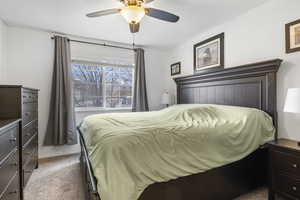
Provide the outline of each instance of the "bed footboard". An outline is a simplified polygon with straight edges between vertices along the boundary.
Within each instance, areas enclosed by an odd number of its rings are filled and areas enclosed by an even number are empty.
[[[100,200],[100,199],[97,188],[97,183],[95,177],[94,177],[90,162],[89,160],[87,151],[85,143],[81,132],[78,126],[77,128],[80,138],[80,144],[81,148],[80,163],[82,176],[84,189],[85,193],[85,199],[88,200]]]

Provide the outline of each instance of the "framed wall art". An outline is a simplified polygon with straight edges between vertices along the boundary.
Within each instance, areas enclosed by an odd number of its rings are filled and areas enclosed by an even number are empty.
[[[286,24],[286,53],[291,53],[295,52],[300,51],[300,19],[293,22]]]
[[[178,62],[171,65],[171,76],[177,75],[181,73],[181,62]]]
[[[194,46],[194,72],[196,73],[203,70],[207,71],[210,70],[216,70],[224,68],[224,39],[225,33],[220,33],[222,34],[217,35],[199,43],[195,45]]]

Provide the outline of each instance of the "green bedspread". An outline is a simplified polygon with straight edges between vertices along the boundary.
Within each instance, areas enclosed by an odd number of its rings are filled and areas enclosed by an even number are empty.
[[[270,116],[260,110],[247,108],[215,105],[203,105],[192,104],[188,105],[176,105],[159,111],[143,113],[118,113],[93,115],[86,118],[82,123],[81,128],[87,147],[94,174],[98,182],[98,190],[102,200],[136,200],[146,187],[156,182],[164,182],[181,177],[202,172],[240,160],[254,151],[260,146],[273,138],[275,130]]]

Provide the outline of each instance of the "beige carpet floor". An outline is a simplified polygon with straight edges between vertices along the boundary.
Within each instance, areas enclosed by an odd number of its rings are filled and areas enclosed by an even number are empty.
[[[25,200],[84,200],[84,194],[83,190],[79,163],[78,156],[68,156],[70,157],[59,158],[61,159],[50,160],[40,163],[39,168],[35,170],[29,181],[24,193]]]
[[[84,200],[82,183],[78,156],[69,156],[64,158],[54,159],[48,160],[40,163],[39,169],[35,170],[35,171],[29,181],[24,194],[26,200]],[[267,200],[267,192],[266,188],[261,188],[253,192],[245,195],[234,200]]]

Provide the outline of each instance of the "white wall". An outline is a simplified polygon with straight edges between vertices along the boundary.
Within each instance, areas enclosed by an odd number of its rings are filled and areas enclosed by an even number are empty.
[[[165,51],[151,48],[146,48],[145,51],[145,57],[146,73],[147,95],[148,95],[149,107],[151,111],[156,110],[163,108],[163,105],[161,105],[161,97],[165,89],[165,82],[166,78],[165,74],[170,71],[168,69],[163,66],[167,66],[167,61],[168,55]]]
[[[0,19],[0,83],[2,82],[4,75],[3,69],[6,64],[6,31],[7,27],[5,23]]]
[[[291,54],[285,54],[285,24],[300,18],[300,11],[299,13],[300,4],[299,0],[271,0],[266,3],[231,21],[201,33],[195,37],[190,39],[176,48],[168,57],[169,58],[168,65],[178,61],[182,61],[182,70],[184,75],[193,74],[193,45],[210,37],[225,31],[225,67],[232,67],[244,64],[267,60],[275,58],[282,58],[284,61],[278,73],[278,100],[279,122],[279,136],[294,139],[300,139],[299,128],[300,130],[300,117],[292,114],[287,114],[282,112],[285,97],[287,89],[293,87],[300,87],[300,52]],[[167,73],[166,87],[174,94],[176,93],[175,89],[175,85],[169,74]]]
[[[39,95],[39,133],[40,157],[45,157],[67,153],[72,153],[78,149],[74,146],[60,147],[46,147],[42,146],[44,141],[45,132],[47,124],[49,110],[51,83],[52,77],[54,45],[50,38],[51,36],[49,33],[16,27],[7,27],[7,64],[4,68],[4,84],[20,84],[28,87],[37,88],[40,90]]]
[[[7,26],[6,30],[7,34],[6,44],[7,48],[7,64],[4,66],[1,65],[4,75],[1,82],[4,84],[21,84],[28,87],[31,87],[40,89],[39,98],[39,131],[40,157],[48,157],[79,152],[79,145],[52,147],[47,147],[43,146],[44,138],[47,124],[49,109],[53,65],[54,47],[53,40],[50,39],[52,34],[47,32],[24,28]],[[157,84],[157,80],[162,80],[164,75],[161,70],[163,66],[160,61],[165,57],[159,53],[155,53],[155,50],[152,49],[148,52],[146,48],[146,64],[148,76],[147,77],[148,84],[150,105],[151,109],[157,109],[160,107],[159,102],[160,94],[156,91],[162,91],[163,85]],[[82,112],[77,114],[77,121],[90,114],[94,114],[97,112]],[[72,46],[72,49],[75,53],[75,49]],[[1,35],[1,25],[0,27],[0,37]],[[149,58],[153,56],[157,56],[154,58]],[[157,69],[159,71],[152,72]]]

